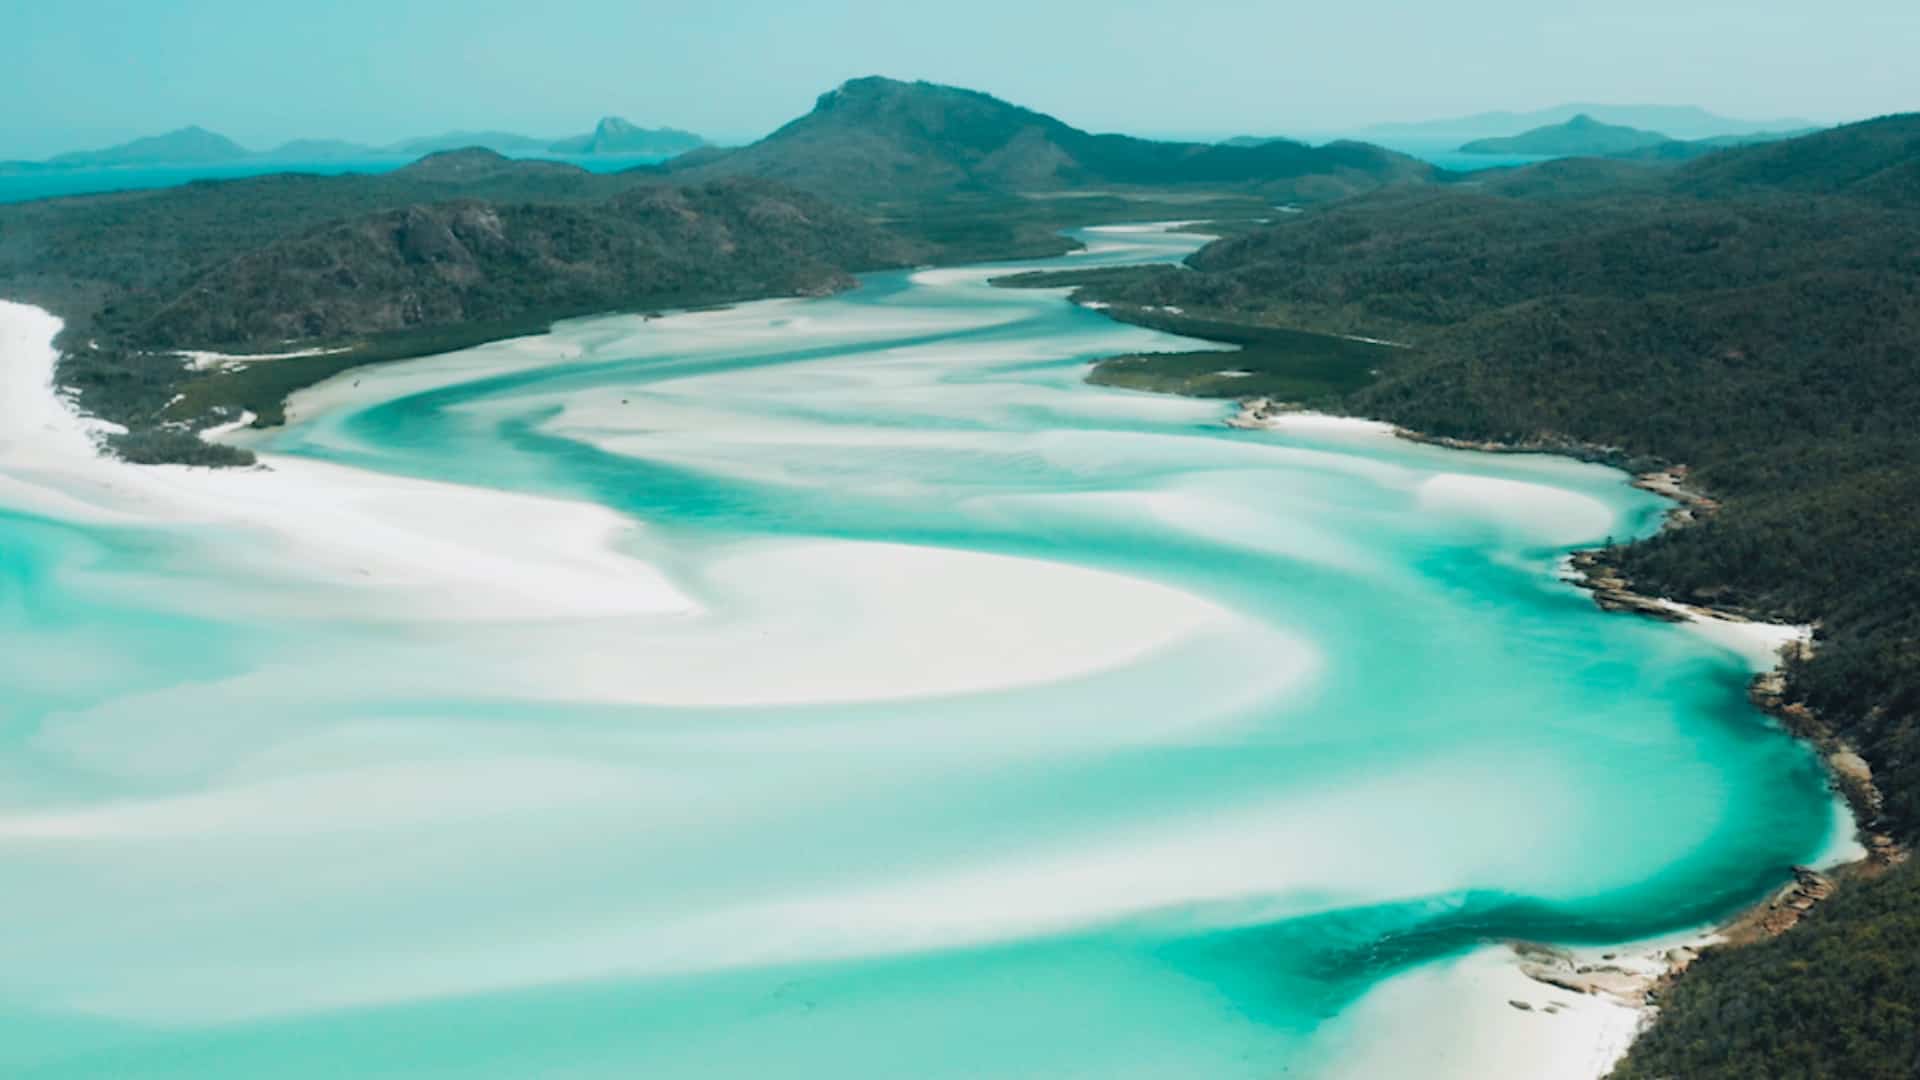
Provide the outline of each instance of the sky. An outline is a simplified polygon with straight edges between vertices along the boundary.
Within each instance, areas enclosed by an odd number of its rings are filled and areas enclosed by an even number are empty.
[[[815,96],[850,77],[878,73],[978,88],[1088,128],[1154,135],[1309,134],[1498,109],[1532,109],[1570,101],[1698,105],[1741,119],[1807,118],[1827,123],[1920,108],[1920,4],[1910,0],[1616,0],[1607,4],[1529,0],[1316,0],[890,0],[0,0],[0,158],[36,158],[196,123],[261,148],[290,138],[333,137],[373,143],[455,129],[509,130],[552,137],[586,131],[602,114],[690,129],[723,141],[757,137],[810,108]]]

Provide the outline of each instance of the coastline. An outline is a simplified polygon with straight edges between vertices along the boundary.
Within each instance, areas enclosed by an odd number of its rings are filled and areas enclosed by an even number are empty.
[[[1650,606],[1643,610],[1637,607],[1626,607],[1618,610],[1630,610],[1656,617],[1664,617],[1671,621],[1695,621],[1710,617],[1717,617],[1716,613],[1709,612],[1705,609],[1691,609],[1679,610],[1678,606],[1658,598],[1642,597],[1632,591],[1629,583],[1622,580],[1614,591]],[[1331,418],[1322,422],[1334,424],[1368,425],[1369,430],[1378,431],[1384,429],[1405,438],[1433,442],[1443,445],[1448,445],[1439,440],[1423,439],[1411,433],[1397,430],[1388,425],[1368,421],[1346,420],[1338,418]],[[1515,955],[1524,963],[1530,962],[1541,966],[1542,971],[1558,974],[1562,970],[1558,960],[1551,963],[1540,959],[1537,955],[1529,962],[1520,950],[1515,950]],[[1495,449],[1511,452],[1554,452],[1541,447],[1509,447],[1497,448],[1479,445],[1459,446],[1454,448],[1487,450]],[[1610,994],[1614,992],[1596,984],[1603,983],[1612,983],[1614,979],[1587,980],[1597,985],[1579,992],[1597,1000],[1603,994]],[[1595,967],[1587,957],[1568,954],[1574,958],[1566,962],[1572,966],[1576,975],[1595,975],[1595,971],[1579,971],[1580,966]],[[1528,972],[1527,977],[1546,986],[1566,988],[1564,983],[1556,983]],[[1669,967],[1664,974],[1653,976],[1654,982],[1649,984],[1650,987],[1657,985],[1660,978],[1673,977],[1674,969]],[[1312,422],[1311,414],[1293,414],[1297,422]],[[1610,1033],[1617,1033],[1619,1029],[1618,1024],[1608,1023],[1600,1026]],[[1519,1005],[1514,1005],[1513,1010],[1518,1017],[1531,1010],[1521,1009]],[[1597,603],[1599,598],[1599,590],[1588,585],[1590,591],[1595,592]],[[1569,1076],[1589,1074],[1560,1073],[1555,1072],[1555,1076],[1565,1075]],[[1620,1042],[1618,1049],[1624,1051],[1626,1043]],[[1611,963],[1610,959],[1603,957],[1601,963]],[[1798,911],[1803,909],[1794,908],[1792,904],[1787,904],[1790,909]],[[1770,901],[1770,906],[1779,907],[1778,903]],[[1611,975],[1611,972],[1596,972],[1602,975]],[[1683,962],[1678,969],[1684,970]],[[1655,612],[1665,612],[1664,616]],[[1795,901],[1801,897],[1794,896]],[[1652,487],[1647,490],[1657,490]]]
[[[1707,948],[1741,948],[1788,932],[1847,880],[1876,875],[1910,856],[1890,835],[1870,830],[1883,802],[1867,762],[1807,706],[1787,699],[1792,666],[1812,656],[1815,627],[1762,622],[1740,612],[1685,603],[1643,592],[1606,560],[1606,547],[1573,552],[1565,561],[1563,580],[1587,592],[1600,609],[1694,627],[1758,661],[1763,653],[1772,663],[1756,662],[1747,698],[1794,737],[1811,745],[1847,810],[1854,832],[1856,856],[1824,869],[1800,866],[1765,898],[1714,924],[1655,944],[1607,949],[1564,949],[1527,941],[1506,942],[1510,966],[1536,985],[1586,997],[1604,999],[1631,1011],[1635,1018],[1623,1039],[1618,1025],[1588,1026],[1587,1037],[1598,1040],[1595,1070],[1554,1074],[1586,1080],[1603,1080],[1624,1059],[1636,1039],[1653,1023],[1661,998]],[[1522,444],[1432,436],[1384,421],[1315,412],[1265,398],[1242,399],[1225,426],[1243,430],[1344,429],[1451,449],[1503,454],[1549,454],[1618,467],[1630,473],[1632,486],[1670,500],[1661,531],[1689,528],[1717,513],[1720,503],[1690,483],[1687,466],[1631,461],[1623,450],[1568,440],[1538,440]],[[1518,1012],[1533,1012],[1535,1004],[1518,997],[1508,1003]]]
[[[226,536],[238,563],[290,555],[303,580],[360,597],[357,602],[389,617],[405,618],[423,602],[460,619],[515,619],[617,614],[675,614],[696,611],[698,606],[667,575],[620,552],[635,524],[601,508],[547,497],[471,489],[432,481],[380,476],[325,462],[275,458],[270,467],[238,468],[131,464],[105,451],[100,442],[115,426],[82,413],[58,385],[60,319],[43,307],[0,299],[0,466],[0,488],[15,504],[90,521],[213,526]],[[471,528],[472,522],[500,516],[541,521],[541,527],[524,535]],[[247,603],[270,603],[265,596],[248,596]],[[218,429],[194,438],[221,437]]]

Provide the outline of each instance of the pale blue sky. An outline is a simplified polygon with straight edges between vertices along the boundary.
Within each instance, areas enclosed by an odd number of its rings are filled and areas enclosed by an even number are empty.
[[[1697,104],[1744,119],[1802,116],[1826,122],[1919,108],[1920,3],[1910,0],[1620,0],[1605,4],[1501,0],[1284,2],[1276,0],[954,0],[944,3],[805,0],[0,0],[0,157],[32,157],[197,123],[253,144],[309,136],[378,141],[454,128],[498,128],[552,136],[583,130],[604,113],[726,137],[755,136],[806,110],[818,93],[851,76],[874,73],[974,86],[1094,129],[1148,133],[1317,132],[1364,124],[1575,101]]]

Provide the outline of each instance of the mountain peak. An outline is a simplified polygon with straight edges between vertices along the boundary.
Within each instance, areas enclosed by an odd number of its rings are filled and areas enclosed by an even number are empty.
[[[1512,137],[1483,139],[1467,143],[1459,148],[1464,153],[1533,155],[1552,157],[1590,156],[1610,156],[1640,151],[1670,143],[1669,137],[1661,133],[1602,122],[1589,113],[1581,112],[1562,123],[1538,127]]]
[[[591,134],[561,140],[548,147],[552,152],[589,155],[637,155],[670,157],[704,146],[706,141],[691,133],[672,128],[647,129],[618,116],[608,115],[600,119]]]
[[[845,111],[868,113],[895,110],[922,110],[948,108],[967,108],[1000,110],[1010,114],[1039,118],[1038,114],[1006,102],[987,93],[925,81],[908,82],[877,75],[852,79],[818,97],[814,113]]]
[[[819,101],[826,102],[849,98],[871,97],[903,92],[918,88],[934,88],[935,84],[922,81],[912,83],[877,75],[870,75],[850,79],[822,95]]]
[[[879,75],[851,79],[819,97],[813,110],[755,144],[720,157],[686,162],[686,170],[716,175],[752,174],[780,180],[835,198],[892,198],[910,194],[960,190],[1047,191],[1108,184],[1152,186],[1200,183],[1239,185],[1289,199],[1351,194],[1400,179],[1431,176],[1431,167],[1384,151],[1346,147],[1313,148],[1281,141],[1254,147],[1159,141],[1086,132],[1058,119],[978,91],[926,82],[904,82]]]

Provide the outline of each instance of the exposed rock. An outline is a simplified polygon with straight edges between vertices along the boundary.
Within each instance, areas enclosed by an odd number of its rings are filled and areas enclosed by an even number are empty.
[[[1577,584],[1591,592],[1597,605],[1608,611],[1638,614],[1670,622],[1685,622],[1690,616],[1685,609],[1656,598],[1642,595],[1632,591],[1630,582],[1604,563],[1601,551],[1581,551],[1571,556],[1569,564]]]
[[[1667,521],[1670,526],[1679,527],[1694,524],[1718,511],[1719,505],[1716,501],[1688,487],[1688,466],[1676,465],[1667,469],[1644,472],[1634,479],[1633,486],[1672,499],[1677,505],[1669,511]]]
[[[1861,784],[1871,786],[1873,782],[1872,770],[1868,763],[1858,754],[1850,750],[1842,750],[1830,756],[1828,760],[1830,767],[1841,777]]]
[[[1240,412],[1225,421],[1226,425],[1238,429],[1258,429],[1267,426],[1268,422],[1280,415],[1293,410],[1295,406],[1262,397],[1242,400]]]
[[[1784,933],[1798,923],[1802,917],[1820,903],[1833,895],[1835,884],[1826,876],[1807,867],[1794,867],[1794,881],[1783,886],[1766,902],[1754,908],[1727,926],[1723,934],[1728,943],[1741,944]]]
[[[1611,963],[1581,965],[1572,954],[1536,943],[1514,942],[1511,947],[1519,959],[1521,972],[1537,982],[1581,995],[1604,995],[1629,1005],[1638,1006],[1644,1003],[1645,993],[1663,973],[1655,962],[1641,971]],[[1553,1007],[1566,1007],[1557,1001]]]
[[[1637,1006],[1644,1003],[1646,992],[1655,980],[1656,976],[1612,966],[1607,966],[1570,970],[1537,964],[1523,964],[1521,970],[1529,977],[1544,984],[1583,995],[1605,995],[1627,1004]]]

